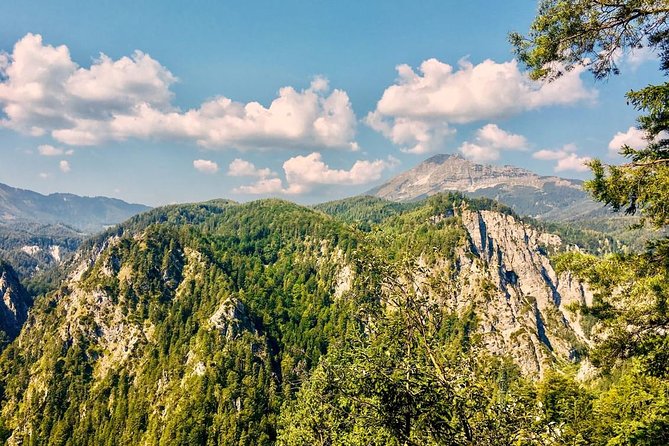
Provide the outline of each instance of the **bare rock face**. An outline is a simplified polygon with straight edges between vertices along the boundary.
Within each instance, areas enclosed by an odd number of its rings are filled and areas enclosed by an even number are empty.
[[[32,298],[21,284],[16,273],[12,267],[7,263],[0,261],[0,336],[4,333],[5,341],[10,341],[17,336],[28,316],[28,311],[32,304]],[[0,338],[0,346],[3,340]]]
[[[238,298],[231,296],[224,300],[219,306],[214,314],[210,317],[209,322],[213,328],[220,330],[223,335],[229,339],[236,338],[244,331],[256,334],[256,330],[248,314],[246,307]]]
[[[497,200],[511,207],[519,214],[553,220],[569,220],[587,215],[605,212],[602,206],[592,201],[582,189],[580,181],[550,176],[541,176],[527,170],[512,166],[499,166],[474,163],[458,155],[447,155],[443,154],[431,157],[414,168],[400,174],[384,184],[368,192],[368,194],[393,201],[408,201],[448,191],[458,191],[474,197],[485,197]]]
[[[511,355],[527,374],[542,374],[546,367],[557,358],[571,360],[578,359],[579,351],[589,343],[575,315],[566,308],[572,302],[585,303],[593,298],[588,288],[567,274],[557,276],[545,252],[546,245],[560,245],[559,237],[540,233],[511,216],[491,211],[473,211],[464,209],[459,213],[471,246],[461,248],[451,269],[455,269],[455,279],[444,303],[457,311],[473,306],[478,318],[485,343],[492,352]]]

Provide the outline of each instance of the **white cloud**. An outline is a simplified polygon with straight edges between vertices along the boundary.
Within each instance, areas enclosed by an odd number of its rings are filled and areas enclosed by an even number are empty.
[[[526,150],[528,143],[524,136],[507,132],[494,124],[488,124],[476,131],[475,142],[464,142],[458,150],[467,158],[477,162],[482,162],[493,161],[499,159],[501,150]]]
[[[657,53],[651,48],[647,46],[641,47],[643,48],[634,49],[628,53],[626,58],[626,62],[633,71],[643,64],[650,61],[655,61],[659,59]]]
[[[566,156],[558,160],[557,164],[554,169],[556,172],[560,172],[568,170],[583,172],[588,171],[589,167],[585,164],[592,159],[589,157],[580,157],[573,153],[571,153]]]
[[[648,141],[646,138],[646,132],[634,127],[630,127],[626,132],[617,132],[608,144],[608,148],[611,155],[618,154],[619,151],[625,144],[636,150],[643,149],[648,145]]]
[[[230,163],[228,171],[228,175],[233,176],[245,176],[262,178],[266,178],[274,174],[269,168],[258,169],[253,163],[237,158]]]
[[[217,172],[219,168],[217,163],[209,160],[198,159],[193,161],[193,165],[195,169],[203,173],[212,174]]]
[[[49,178],[50,175],[48,173],[42,172],[38,174],[41,179],[45,179]]]
[[[525,149],[527,145],[527,141],[524,136],[507,132],[501,129],[496,124],[488,124],[477,131],[477,140],[487,144],[494,148],[504,150],[520,150]]]
[[[568,170],[582,172],[590,170],[586,164],[592,158],[588,157],[579,157],[577,154],[577,147],[573,144],[567,144],[560,149],[554,150],[543,149],[536,152],[531,156],[536,159],[551,161],[557,161],[553,171],[560,172]]]
[[[562,148],[555,150],[550,150],[546,149],[540,150],[536,152],[532,155],[533,158],[543,160],[558,160],[565,157],[569,154],[577,152],[577,147],[573,144],[565,144]]]
[[[420,154],[430,153],[439,149],[447,138],[455,134],[456,130],[450,127],[448,122],[431,119],[415,119],[408,117],[399,116],[389,120],[384,117],[381,113],[375,111],[369,113],[364,121],[373,129],[382,134],[395,144],[400,146],[400,150],[405,153]]]
[[[71,171],[71,167],[68,161],[64,160],[61,160],[59,163],[59,168],[63,173],[67,173]]]
[[[256,195],[262,195],[280,193],[284,193],[283,185],[280,178],[271,178],[267,179],[262,179],[250,185],[245,185],[237,187],[233,191],[237,193],[251,194]]]
[[[277,97],[266,107],[256,102],[240,103],[223,96],[216,97],[191,110],[181,111],[172,104],[173,94],[169,88],[177,79],[170,71],[148,55],[139,51],[115,61],[103,54],[88,68],[80,67],[72,61],[67,47],[44,45],[40,35],[28,34],[16,43],[11,54],[4,54],[0,67],[0,105],[6,117],[0,124],[17,131],[34,135],[49,133],[58,141],[72,145],[95,145],[110,141],[123,141],[130,138],[187,141],[211,148],[251,149],[313,147],[358,150],[354,139],[356,120],[348,95],[342,90],[330,90],[326,79],[317,76],[306,90],[298,90],[288,86],[280,89]]]
[[[43,156],[52,156],[71,155],[75,152],[72,149],[66,150],[62,148],[53,146],[51,145],[46,144],[38,146],[38,153]]]
[[[458,149],[465,157],[476,162],[482,162],[493,161],[499,159],[499,151],[473,143],[468,142],[464,142]]]
[[[254,194],[280,193],[287,194],[300,194],[308,192],[318,185],[357,185],[366,184],[380,179],[384,171],[395,166],[400,162],[391,156],[386,160],[365,161],[361,160],[356,161],[350,169],[332,169],[323,161],[320,153],[315,152],[305,156],[296,156],[285,161],[283,165],[287,185],[285,188],[279,178],[262,178],[254,184],[236,188],[234,192]]]
[[[618,154],[622,146],[626,145],[635,150],[640,150],[646,148],[649,143],[646,132],[635,127],[629,127],[626,132],[617,132],[608,144],[609,154],[613,156]],[[656,142],[662,139],[669,138],[669,133],[663,131],[654,138],[652,142]]]
[[[384,170],[397,165],[398,161],[392,157],[387,160],[363,161],[357,160],[349,170],[337,169],[332,169],[323,162],[319,153],[314,152],[306,156],[296,156],[284,162],[283,166],[288,184],[287,193],[302,193],[310,190],[313,185],[356,185],[365,184],[380,179]]]
[[[526,73],[520,71],[515,60],[501,64],[488,59],[475,66],[465,59],[459,61],[457,69],[436,59],[430,59],[423,62],[416,73],[408,64],[396,67],[399,75],[396,83],[385,90],[375,109],[366,116],[366,123],[400,146],[402,150],[412,153],[423,153],[434,150],[442,144],[445,137],[453,133],[452,125],[506,117],[525,111],[553,105],[569,105],[584,101],[594,101],[597,92],[586,89],[579,76],[586,68],[578,66],[551,83],[531,81]]]

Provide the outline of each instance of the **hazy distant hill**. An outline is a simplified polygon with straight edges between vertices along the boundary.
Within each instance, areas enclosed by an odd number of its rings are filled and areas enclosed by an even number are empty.
[[[45,224],[64,224],[85,232],[92,233],[100,231],[111,225],[119,223],[136,214],[146,211],[149,207],[139,204],[131,204],[118,199],[103,197],[83,197],[71,194],[57,193],[45,195],[32,191],[15,188],[0,183],[0,224],[6,224],[22,220]]]
[[[103,197],[83,197],[71,194],[60,193],[45,195],[32,191],[15,188],[0,183],[0,259],[9,260],[21,277],[25,278],[59,263],[70,253],[74,251],[86,236],[103,230],[107,227],[120,223],[132,216],[151,208],[140,204],[130,204],[118,199]]]
[[[541,176],[527,170],[512,166],[495,166],[474,163],[458,155],[449,155],[444,154],[431,157],[414,168],[400,174],[384,184],[368,192],[368,194],[395,201],[410,201],[446,191],[459,191],[473,197],[485,197],[497,200],[509,206],[517,213],[545,220],[566,221],[602,216],[610,214],[602,205],[591,200],[586,192],[582,191],[582,181],[549,176]]]

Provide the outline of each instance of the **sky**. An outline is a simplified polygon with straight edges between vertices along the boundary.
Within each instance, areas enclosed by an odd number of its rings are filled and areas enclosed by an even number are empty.
[[[635,128],[635,111],[625,102],[624,93],[659,81],[658,58],[645,50],[619,55],[621,74],[596,83],[588,71],[579,67],[551,84],[531,81],[522,65],[516,62],[507,36],[510,31],[526,32],[536,12],[535,0],[486,1],[247,1],[40,1],[0,2],[0,183],[45,193],[66,192],[89,196],[103,195],[151,205],[225,198],[242,201],[272,196],[302,203],[320,202],[360,194],[437,153],[457,153],[475,162],[519,166],[541,174],[584,179],[590,175],[583,163],[594,157],[613,164],[622,161],[616,150],[623,144],[642,145],[643,137]]]

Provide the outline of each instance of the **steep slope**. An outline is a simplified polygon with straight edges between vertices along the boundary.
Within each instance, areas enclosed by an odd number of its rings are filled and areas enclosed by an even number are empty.
[[[458,155],[435,155],[414,168],[395,177],[386,183],[368,192],[368,194],[395,201],[409,201],[447,191],[459,191],[473,197],[485,197],[494,199],[508,205],[520,214],[550,220],[565,221],[606,214],[601,205],[591,200],[581,187],[581,181],[564,179],[557,177],[543,177],[524,169],[511,166],[499,166],[476,164]]]
[[[509,215],[477,208],[459,199],[438,196],[411,210],[392,216],[370,233],[358,231],[319,212],[273,199],[240,205],[224,201],[162,208],[143,214],[85,243],[69,263],[67,276],[58,290],[38,300],[21,335],[0,356],[0,438],[10,444],[274,444],[280,411],[334,341],[365,333],[376,311],[392,311],[387,284],[394,280],[416,280],[419,292],[438,303],[436,311],[457,314],[475,314],[485,347],[498,354],[509,354],[529,376],[540,374],[555,360],[576,360],[587,341],[564,310],[566,301],[587,299],[587,291],[567,277],[556,277],[542,249],[542,243],[559,243],[557,239],[538,234]],[[387,276],[390,265],[409,265],[397,276]]]
[[[481,208],[482,203],[463,201],[459,195],[442,196],[438,195],[427,201],[427,205],[387,220],[382,231],[373,232],[376,241],[387,255],[403,258],[409,253],[415,260],[416,266],[413,281],[419,284],[420,289],[447,310],[462,315],[472,310],[477,317],[478,330],[483,336],[483,343],[492,351],[500,355],[509,354],[528,375],[540,375],[557,359],[578,360],[587,349],[589,341],[581,329],[579,321],[566,308],[569,304],[591,302],[592,296],[587,288],[567,274],[557,275],[550,263],[547,252],[565,249],[559,236],[543,233],[519,220],[511,211],[501,212]]]
[[[43,195],[32,191],[15,188],[0,183],[0,224],[10,224],[17,221],[25,221],[43,224],[64,224],[85,232],[93,233],[102,230],[106,227],[119,223],[136,214],[146,211],[149,207],[139,204],[130,204],[118,199],[102,197],[83,197],[71,194],[58,193],[47,195]]]
[[[151,208],[143,205],[127,203],[121,200],[102,197],[82,197],[70,194],[53,194],[46,196],[32,191],[14,188],[0,183],[0,257],[9,260],[22,278],[27,278],[61,263],[89,235],[103,230]]]
[[[592,293],[567,273],[557,275],[545,253],[546,247],[557,248],[562,242],[558,236],[538,232],[531,227],[521,223],[511,216],[485,210],[473,211],[462,209],[461,217],[471,242],[471,251],[460,252],[457,261],[460,279],[456,293],[451,297],[450,304],[459,307],[475,302],[484,307],[483,311],[476,312],[479,316],[483,332],[487,334],[487,344],[491,350],[503,354],[508,352],[521,363],[521,367],[530,372],[539,372],[556,357],[576,359],[586,353],[588,341],[575,315],[566,309],[572,303],[591,305]],[[492,283],[495,287],[486,287],[485,283]],[[489,291],[481,294],[481,289]]]
[[[60,224],[41,224],[29,222],[15,222],[7,225],[0,225],[0,258],[4,258],[12,264],[18,274],[23,278],[28,278],[39,272],[50,268],[59,264],[77,249],[87,235],[70,227]]]
[[[18,334],[22,326],[27,319],[28,311],[32,304],[32,299],[28,293],[21,284],[16,273],[10,265],[0,259],[0,350],[9,341],[13,340]]]

